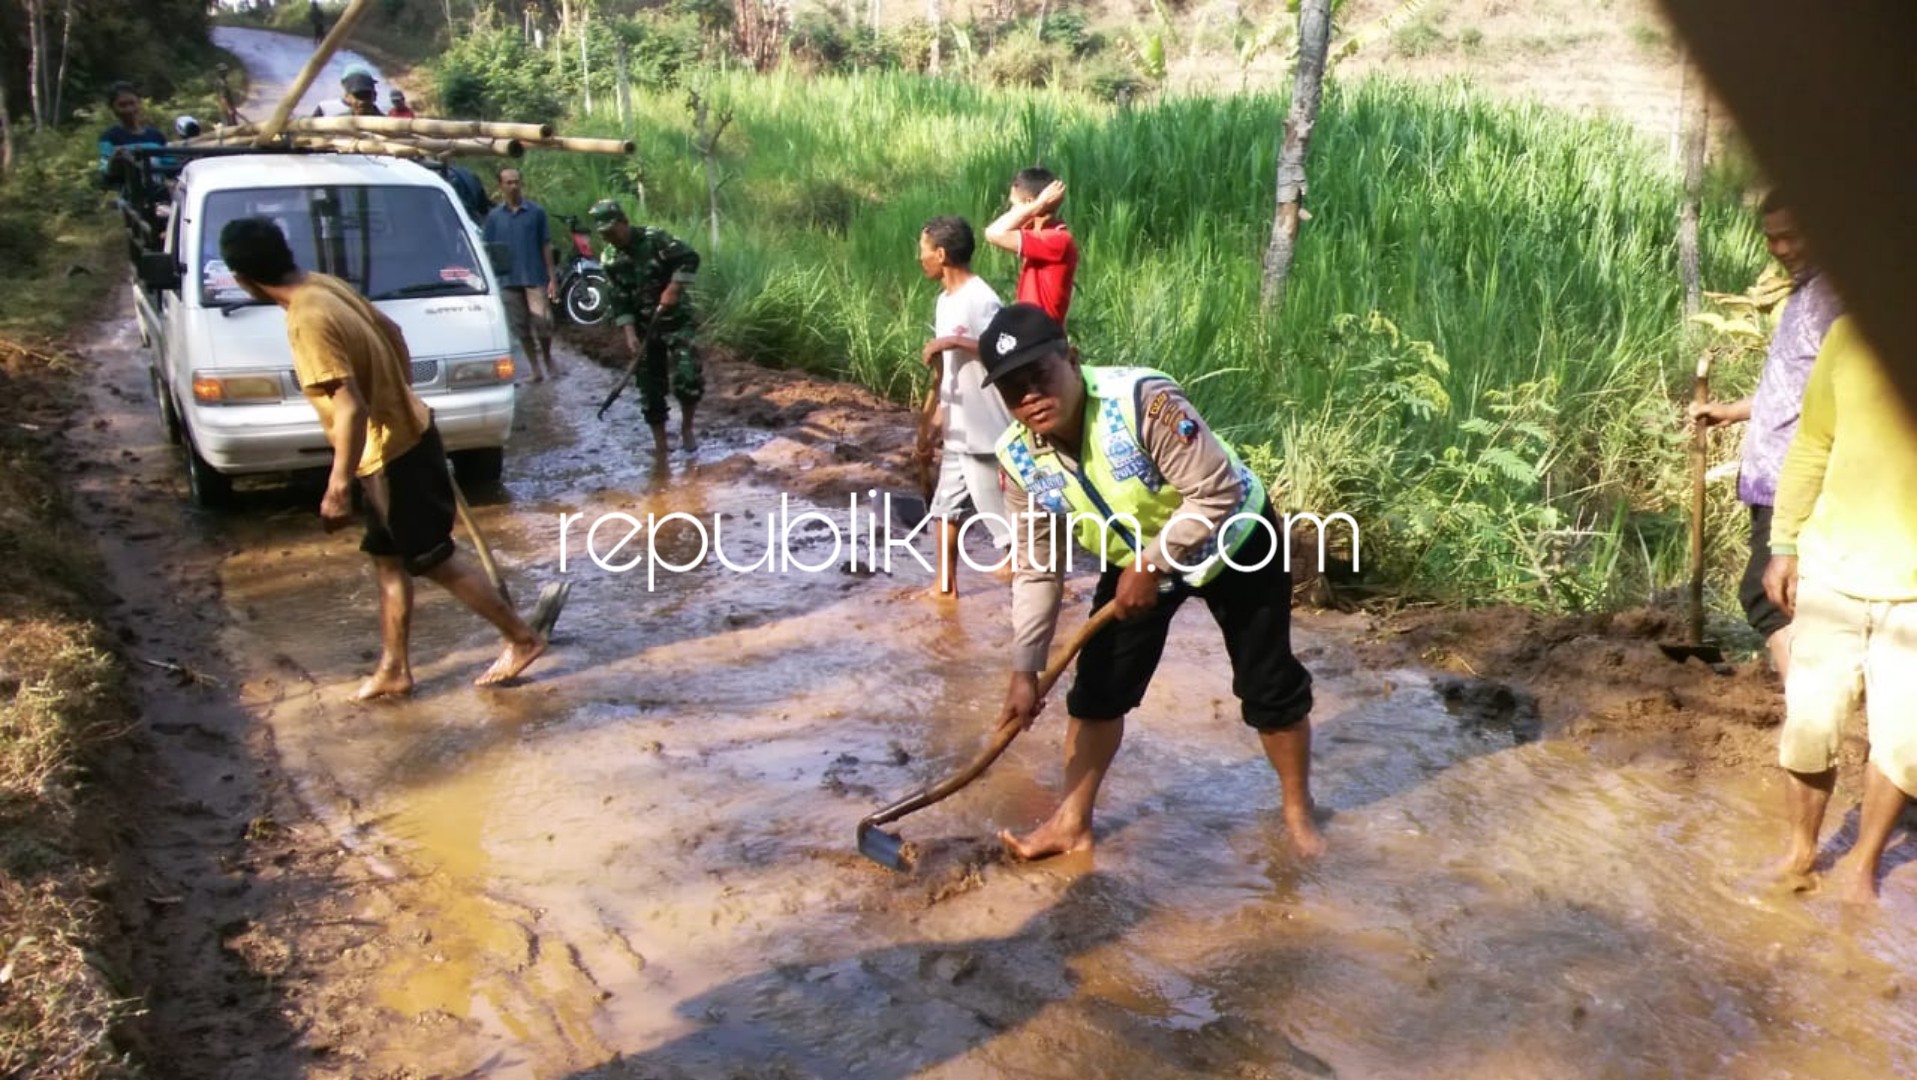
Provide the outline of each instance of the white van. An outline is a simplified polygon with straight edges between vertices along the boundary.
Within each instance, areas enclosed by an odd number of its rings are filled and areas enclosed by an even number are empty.
[[[229,221],[258,214],[278,222],[303,269],[334,273],[352,284],[401,327],[412,355],[412,388],[431,409],[462,486],[477,487],[498,481],[515,409],[512,349],[497,279],[480,232],[441,175],[412,161],[390,156],[268,152],[196,157],[181,165],[163,227],[164,250],[141,253],[134,303],[169,439],[183,448],[191,499],[204,507],[228,502],[234,476],[330,467],[332,450],[314,409],[297,385],[281,307],[256,301],[236,286],[219,253],[219,234]]]

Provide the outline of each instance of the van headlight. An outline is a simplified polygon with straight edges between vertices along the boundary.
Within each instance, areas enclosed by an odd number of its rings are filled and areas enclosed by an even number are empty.
[[[515,373],[514,361],[510,355],[496,359],[467,362],[453,365],[449,373],[449,386],[454,387],[481,385],[512,381]]]
[[[243,404],[280,402],[283,397],[282,383],[275,375],[249,375],[219,376],[195,373],[192,382],[193,396],[197,402],[205,404]]]

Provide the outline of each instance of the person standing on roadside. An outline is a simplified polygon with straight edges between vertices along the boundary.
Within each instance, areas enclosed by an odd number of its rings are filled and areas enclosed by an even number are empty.
[[[1779,764],[1786,770],[1790,844],[1781,872],[1797,888],[1807,887],[1815,866],[1819,831],[1834,784],[1843,727],[1863,703],[1870,746],[1860,823],[1842,895],[1853,904],[1876,901],[1880,858],[1908,797],[1917,794],[1917,416],[1901,401],[1882,358],[1873,350],[1848,314],[1833,322],[1806,385],[1799,424],[1782,466],[1770,538],[1772,555],[1763,578],[1766,594],[1793,620],[1790,647],[1792,670],[1785,684],[1786,716],[1780,735]]]
[[[981,514],[1002,561],[1011,548],[1011,530],[998,480],[995,449],[999,436],[1014,423],[999,394],[983,386],[983,366],[978,362],[977,337],[1003,304],[991,286],[969,268],[976,244],[969,222],[956,215],[929,219],[918,236],[918,257],[922,274],[942,287],[935,306],[934,337],[923,346],[922,359],[933,371],[944,436],[938,479],[929,512],[937,521],[938,575],[930,594],[941,599],[955,599],[961,521],[970,513]]]
[[[1805,387],[1827,333],[1842,311],[1841,300],[1826,275],[1821,273],[1788,207],[1775,191],[1764,199],[1760,209],[1768,249],[1790,276],[1791,290],[1776,328],[1754,395],[1735,402],[1692,403],[1687,410],[1693,423],[1707,427],[1748,421],[1738,481],[1738,496],[1750,511],[1750,554],[1738,593],[1748,623],[1766,640],[1768,652],[1781,681],[1787,682],[1790,663],[1790,616],[1767,597],[1762,579],[1770,560],[1770,542],[1779,474],[1797,428]]]
[[[325,30],[325,17],[318,0],[309,0],[309,20],[312,28],[314,44],[322,43]]]
[[[1290,649],[1292,578],[1283,544],[1284,526],[1259,477],[1213,432],[1169,375],[1147,368],[1083,367],[1060,325],[1036,305],[1017,303],[1001,309],[978,339],[986,385],[996,387],[1015,418],[996,449],[1012,519],[1016,524],[1012,617],[1012,674],[998,722],[1030,724],[1041,708],[1037,675],[1046,665],[1061,601],[1064,544],[1074,542],[1102,560],[1091,609],[1115,603],[1118,620],[1095,633],[1080,652],[1067,704],[1063,799],[1047,821],[1023,837],[999,834],[1013,858],[1032,859],[1092,849],[1096,795],[1122,743],[1126,715],[1142,702],[1161,658],[1173,615],[1188,597],[1201,597],[1219,625],[1243,722],[1254,730],[1281,783],[1283,819],[1295,849],[1307,858],[1324,851],[1309,787],[1313,679]]]
[[[1008,194],[1010,209],[985,228],[987,242],[1018,255],[1020,262],[1014,301],[1039,306],[1062,327],[1066,325],[1079,261],[1079,248],[1067,225],[1056,216],[1065,196],[1065,184],[1043,167],[1031,167],[1016,173]]]
[[[683,292],[696,280],[701,258],[694,248],[666,231],[649,226],[634,227],[617,201],[603,198],[588,211],[597,231],[608,243],[601,263],[612,285],[610,305],[615,324],[623,329],[630,357],[638,360],[642,346],[646,351],[636,377],[642,397],[642,415],[653,434],[655,467],[664,466],[669,455],[665,427],[668,389],[681,405],[681,448],[688,453],[697,449],[693,413],[704,392],[703,379],[695,346],[693,308]],[[657,318],[648,343],[641,343],[656,314]]]
[[[451,535],[457,506],[443,445],[428,408],[410,388],[410,354],[401,330],[348,283],[335,276],[299,269],[284,233],[271,219],[255,217],[231,221],[220,233],[221,256],[249,296],[283,308],[296,378],[319,417],[333,449],[331,472],[319,511],[327,532],[351,523],[356,480],[366,528],[360,549],[370,555],[378,578],[382,652],[377,667],[355,694],[358,701],[411,694],[414,684],[408,653],[414,577],[428,577],[497,628],[506,640],[498,658],[475,682],[484,687],[516,678],[547,649],[547,640],[525,623],[479,568],[460,555]]]
[[[387,115],[398,118],[414,118],[417,114],[410,106],[404,92],[396,87],[389,91],[389,107]]]
[[[534,372],[533,382],[543,382],[547,374],[559,375],[551,355],[552,332],[551,301],[555,298],[556,274],[547,213],[540,204],[525,198],[523,175],[516,167],[500,171],[499,182],[503,202],[493,207],[486,217],[482,235],[487,243],[505,243],[510,254],[508,271],[501,276],[502,295],[514,336],[525,351]]]

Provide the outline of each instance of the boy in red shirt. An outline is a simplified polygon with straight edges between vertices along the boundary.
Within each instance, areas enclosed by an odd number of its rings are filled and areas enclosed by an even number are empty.
[[[1066,323],[1079,256],[1078,247],[1067,226],[1055,216],[1064,196],[1066,186],[1044,167],[1022,169],[1014,178],[1009,192],[1010,209],[985,229],[986,241],[1020,256],[1020,264],[1015,293],[1016,301],[1036,304],[1062,326]]]

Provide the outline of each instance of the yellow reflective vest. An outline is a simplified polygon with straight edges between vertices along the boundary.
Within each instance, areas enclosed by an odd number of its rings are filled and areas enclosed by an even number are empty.
[[[1080,464],[1073,470],[1054,452],[1038,447],[1034,433],[1017,421],[1002,434],[995,447],[998,464],[1030,495],[1034,510],[1067,517],[1068,533],[1086,550],[1101,557],[1103,565],[1127,566],[1156,538],[1184,502],[1181,493],[1166,480],[1144,450],[1140,434],[1141,391],[1149,379],[1177,383],[1161,371],[1139,367],[1081,367],[1087,393]],[[1225,534],[1224,551],[1235,555],[1257,524],[1252,518],[1265,511],[1266,488],[1230,445],[1220,440],[1239,481],[1239,497],[1224,527],[1179,560],[1188,569],[1166,567],[1194,587],[1210,582],[1225,566],[1219,547],[1219,531]]]

